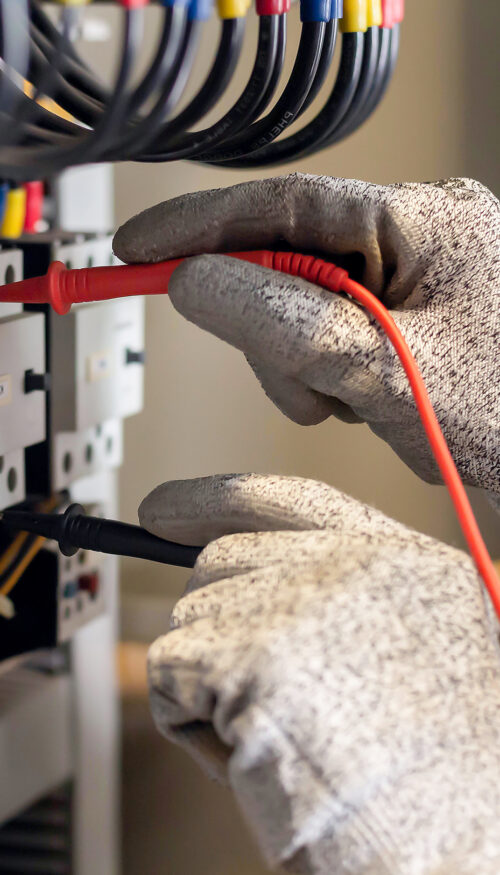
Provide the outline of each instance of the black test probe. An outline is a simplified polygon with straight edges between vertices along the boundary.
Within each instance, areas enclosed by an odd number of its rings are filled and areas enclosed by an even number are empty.
[[[80,549],[117,555],[139,558],[185,568],[192,568],[203,548],[178,544],[158,537],[137,526],[111,520],[86,515],[83,507],[78,504],[71,504],[63,514],[53,514],[11,510],[0,513],[0,521],[4,526],[17,532],[23,531],[58,542],[61,552],[66,556],[72,556]]]

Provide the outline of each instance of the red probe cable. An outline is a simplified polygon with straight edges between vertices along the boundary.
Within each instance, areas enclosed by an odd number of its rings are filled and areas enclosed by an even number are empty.
[[[295,253],[286,253],[259,250],[227,254],[234,257],[305,279],[333,292],[344,292],[366,309],[381,326],[394,347],[408,378],[419,414],[441,474],[450,494],[460,524],[470,551],[488,591],[497,614],[500,620],[500,582],[474,516],[470,503],[432,406],[416,362],[401,332],[387,309],[372,293],[349,277],[346,271],[320,259]],[[122,266],[68,270],[59,262],[52,263],[46,276],[10,284],[0,287],[0,302],[38,303],[51,304],[58,314],[68,313],[72,303],[78,303],[137,295],[167,293],[170,276],[184,259],[174,259],[156,264]]]

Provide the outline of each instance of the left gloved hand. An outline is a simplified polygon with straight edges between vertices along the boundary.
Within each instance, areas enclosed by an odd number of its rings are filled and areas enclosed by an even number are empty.
[[[463,179],[431,184],[375,185],[359,181],[297,174],[252,182],[216,191],[195,193],[163,203],[130,220],[116,233],[114,251],[125,261],[153,261],[197,253],[263,248],[315,252],[335,262],[338,256],[363,263],[362,282],[387,305],[416,358],[452,454],[464,482],[485,489],[500,511],[500,410],[498,380],[500,365],[500,205],[493,195],[477,182]],[[410,391],[408,381],[387,338],[366,312],[352,301],[304,281],[258,266],[214,254],[188,260],[173,273],[169,294],[175,308],[189,320],[243,351],[270,398],[294,421],[311,425],[334,415],[349,421],[364,421],[419,475],[432,483],[441,480]]]
[[[213,541],[200,556],[187,591],[172,614],[172,631],[152,644],[149,660],[151,705],[161,733],[187,747],[211,771],[225,772],[269,862],[295,873],[377,875],[499,875],[500,860],[500,652],[476,570],[467,555],[410,530],[323,484],[293,478],[234,475],[168,483],[157,488],[140,506],[141,523],[154,534],[193,545]]]

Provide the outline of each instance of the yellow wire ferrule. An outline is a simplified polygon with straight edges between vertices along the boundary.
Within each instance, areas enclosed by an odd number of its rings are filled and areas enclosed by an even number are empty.
[[[27,194],[25,189],[23,187],[10,190],[7,195],[4,215],[2,224],[0,230],[0,236],[5,238],[16,239],[22,235],[25,223]]]
[[[381,26],[383,18],[382,11],[382,0],[368,0],[367,5],[367,27]]]
[[[343,16],[339,23],[342,33],[362,32],[366,32],[368,25],[368,21],[367,0],[344,0],[343,9]]]
[[[61,5],[74,7],[88,5],[93,0],[55,0]]]
[[[247,15],[251,4],[251,0],[217,0],[217,9],[220,20],[244,17]]]

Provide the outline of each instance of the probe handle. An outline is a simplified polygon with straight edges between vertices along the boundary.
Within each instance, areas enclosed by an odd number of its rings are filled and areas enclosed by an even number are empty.
[[[77,504],[71,504],[63,514],[51,514],[20,511],[5,511],[0,517],[1,522],[9,528],[19,531],[26,531],[58,542],[61,552],[67,556],[74,555],[78,549],[83,549],[116,555],[135,557],[186,568],[192,568],[203,548],[178,544],[158,537],[137,526],[106,519],[86,516],[82,507]]]
[[[67,516],[64,531],[64,537],[59,540],[61,551],[65,553],[65,546],[76,545],[80,548],[98,552],[133,557],[192,569],[202,548],[182,545],[155,536],[140,527],[116,521],[87,516],[82,513]]]

